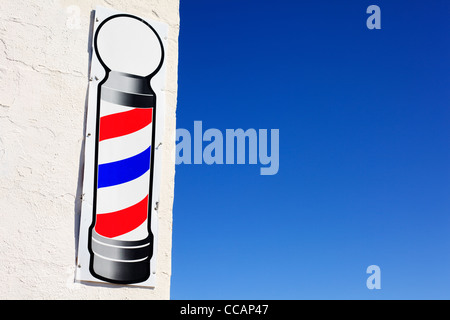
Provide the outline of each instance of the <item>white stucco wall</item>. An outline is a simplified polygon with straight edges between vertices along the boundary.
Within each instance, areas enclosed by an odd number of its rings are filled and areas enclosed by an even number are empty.
[[[175,167],[174,160],[179,18],[179,0],[1,0],[0,5],[0,258],[0,299],[168,299],[170,295],[172,211]],[[88,80],[90,28],[92,12],[97,5],[107,7],[167,23],[169,27],[167,62],[166,107],[161,195],[159,207],[157,263],[157,283],[154,289],[122,286],[85,284],[74,282],[76,251],[81,202],[83,148]]]

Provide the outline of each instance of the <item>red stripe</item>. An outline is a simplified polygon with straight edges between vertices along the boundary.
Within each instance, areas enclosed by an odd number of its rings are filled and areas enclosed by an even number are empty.
[[[96,220],[95,231],[100,235],[110,238],[116,237],[127,233],[139,227],[147,218],[148,204],[148,194],[143,200],[136,204],[125,209],[114,212],[96,215]]]
[[[137,108],[132,110],[115,114],[104,116],[100,118],[100,128],[99,141],[113,138],[129,134],[137,131],[143,128],[148,125],[152,122],[152,108]]]

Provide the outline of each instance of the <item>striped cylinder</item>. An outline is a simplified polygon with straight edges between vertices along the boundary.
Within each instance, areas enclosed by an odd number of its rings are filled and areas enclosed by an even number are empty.
[[[97,119],[96,162],[96,176],[94,188],[94,208],[93,223],[90,229],[90,271],[96,278],[115,283],[133,283],[145,281],[150,275],[150,260],[153,250],[153,237],[150,226],[152,196],[151,189],[153,172],[154,136],[156,99],[154,93],[150,87],[149,78],[119,72],[111,71],[99,85]]]

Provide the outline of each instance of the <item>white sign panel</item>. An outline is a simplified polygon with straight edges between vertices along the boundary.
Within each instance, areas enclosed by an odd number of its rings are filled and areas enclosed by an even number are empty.
[[[99,7],[95,13],[92,41],[92,52],[85,145],[85,163],[76,279],[82,281],[93,281],[154,287],[156,274],[157,208],[159,196],[161,149],[164,115],[165,52],[168,28],[165,24]]]

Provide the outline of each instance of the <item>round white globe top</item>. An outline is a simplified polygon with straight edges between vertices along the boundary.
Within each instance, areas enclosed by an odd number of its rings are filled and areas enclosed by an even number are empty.
[[[156,33],[145,23],[140,19],[129,16],[118,16],[110,19],[100,26],[96,38],[96,43],[98,54],[103,62],[110,70],[115,71],[132,74],[144,77],[153,73],[158,67],[162,59],[162,51],[160,41]]]

